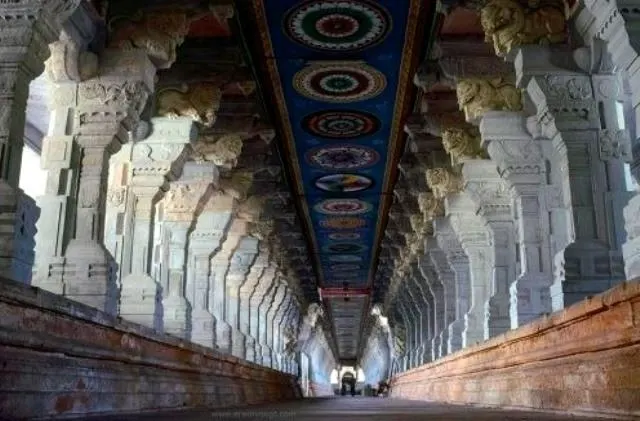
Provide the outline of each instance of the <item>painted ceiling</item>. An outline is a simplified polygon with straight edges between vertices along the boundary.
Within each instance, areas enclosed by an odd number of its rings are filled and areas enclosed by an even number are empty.
[[[303,219],[306,223],[321,296],[332,320],[340,358],[344,360],[357,358],[362,322],[369,306],[376,258],[392,195],[398,158],[404,143],[404,121],[413,106],[414,89],[412,78],[423,49],[427,20],[425,0],[253,0],[253,11],[261,38],[262,61],[273,102],[269,105],[280,119],[285,159],[289,164]]]

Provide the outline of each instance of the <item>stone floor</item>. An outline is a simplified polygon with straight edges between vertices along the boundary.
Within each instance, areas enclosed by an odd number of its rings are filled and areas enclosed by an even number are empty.
[[[264,421],[325,421],[329,420],[378,421],[420,421],[424,420],[445,421],[564,421],[572,420],[581,421],[594,421],[603,419],[543,414],[532,412],[508,411],[449,405],[392,399],[356,397],[335,397],[337,398],[308,399],[290,403],[231,410],[166,412],[132,416],[92,417],[87,419],[93,421]]]

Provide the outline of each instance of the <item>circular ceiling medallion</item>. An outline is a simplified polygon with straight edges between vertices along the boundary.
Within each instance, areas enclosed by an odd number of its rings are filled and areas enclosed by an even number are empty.
[[[336,241],[355,240],[361,239],[361,235],[358,233],[332,233],[328,235],[329,239]]]
[[[320,226],[324,228],[335,229],[348,229],[361,228],[366,225],[366,220],[360,218],[346,217],[340,217],[336,218],[324,219],[320,221]]]
[[[365,176],[354,174],[332,174],[320,177],[314,183],[317,188],[324,191],[336,193],[348,193],[362,191],[367,189],[373,186],[373,180],[370,178]]]
[[[357,145],[337,145],[314,148],[307,152],[306,157],[307,162],[317,167],[332,170],[350,170],[366,168],[376,164],[379,160],[380,156],[377,151],[371,148]]]
[[[302,95],[311,99],[325,102],[342,103],[361,101],[375,97],[381,93],[386,86],[386,78],[381,72],[366,64],[359,62],[333,62],[329,63],[315,63],[300,71],[294,76],[293,83],[295,89]]]
[[[302,121],[302,127],[309,133],[315,136],[331,139],[352,139],[364,136],[372,135],[378,131],[381,125],[380,120],[372,114],[358,111],[344,110],[330,110],[316,112],[306,116]]]
[[[336,264],[330,266],[330,270],[335,272],[340,271],[349,271],[360,270],[361,266],[357,264]]]
[[[372,205],[370,203],[357,199],[327,199],[315,205],[314,210],[320,213],[332,215],[359,215],[368,212],[372,209]]]
[[[335,255],[329,256],[328,260],[331,262],[338,263],[345,263],[362,262],[363,260],[364,259],[360,256],[354,255],[343,254],[341,255]]]
[[[365,246],[355,243],[348,243],[338,243],[329,245],[325,247],[325,250],[331,253],[356,253],[361,252],[365,250]]]
[[[288,36],[294,40],[308,47],[326,51],[352,51],[366,48],[382,41],[387,35],[391,28],[391,17],[382,7],[372,2],[361,0],[310,0],[288,12],[284,21],[284,29]]]

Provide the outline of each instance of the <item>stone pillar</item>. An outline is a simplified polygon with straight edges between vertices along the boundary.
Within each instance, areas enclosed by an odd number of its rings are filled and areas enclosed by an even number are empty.
[[[465,253],[468,257],[471,286],[470,305],[469,309],[465,316],[465,327],[463,333],[463,349],[488,338],[488,334],[485,330],[486,325],[485,320],[486,315],[485,306],[491,295],[493,256],[490,235],[483,220],[475,212],[476,207],[472,200],[464,193],[451,195],[445,199],[445,207],[451,226],[455,232]]]
[[[490,296],[485,305],[485,340],[509,330],[511,326],[509,304],[510,306],[509,286],[516,278],[516,244],[513,220],[510,203],[510,198],[507,194],[507,188],[497,171],[495,163],[490,160],[470,160],[464,162],[462,169],[463,176],[466,181],[465,191],[475,204],[475,210],[485,223],[490,237],[490,249],[486,250],[493,255],[488,257],[485,269],[489,272],[488,277],[491,281],[489,285]]]
[[[444,316],[446,310],[444,300],[444,291],[441,278],[440,280],[431,261],[425,250],[425,254],[419,257],[419,271],[423,278],[428,289],[428,295],[431,299],[431,316],[433,320],[431,324],[432,333],[431,338],[431,359],[435,360],[441,357],[442,335],[445,331]],[[445,333],[445,344],[447,338]]]
[[[213,164],[189,162],[185,165],[182,177],[177,181],[171,183],[170,189],[161,204],[158,212],[161,216],[164,245],[166,251],[164,265],[164,270],[167,284],[162,303],[164,311],[163,319],[165,332],[186,339],[190,338],[192,327],[192,308],[186,297],[187,255],[189,234],[199,217],[206,202],[213,193],[214,187],[218,180],[218,170]]]
[[[602,2],[593,0],[585,0],[579,3],[584,6],[573,21],[576,30],[587,44],[591,44],[593,49],[606,48],[617,69],[625,73],[628,79],[631,92],[631,102],[634,118],[628,120],[631,124],[627,127],[632,137],[633,154],[631,170],[637,182],[640,178],[640,144],[637,140],[640,136],[640,63],[638,59],[638,41],[640,37],[637,23],[640,16],[637,12],[640,2],[636,0],[622,0]],[[625,228],[627,235],[626,243],[621,247],[624,258],[626,279],[634,279],[640,276],[640,217],[640,195],[637,191],[629,201],[627,206],[624,210]],[[600,44],[601,40],[606,41],[606,46]]]
[[[154,212],[157,203],[168,188],[169,182],[179,177],[190,149],[190,143],[195,140],[196,130],[193,121],[188,118],[169,119],[165,118],[153,118],[151,122],[151,133],[147,138],[130,146],[130,164],[125,166],[131,168],[128,192],[132,205],[132,229],[123,245],[123,255],[127,257],[120,262],[122,275],[119,313],[123,318],[161,331],[163,318],[161,286],[150,274]],[[116,190],[108,194],[112,201],[116,197],[121,197],[122,186],[114,186]]]
[[[417,319],[415,322],[418,327],[416,331],[418,339],[415,355],[420,364],[433,360],[433,344],[436,320],[434,298],[419,267],[418,261],[411,263],[408,275],[404,283],[404,287],[409,297],[409,303],[413,304]]]
[[[266,341],[262,348],[263,354],[263,364],[274,369],[275,355],[274,343],[275,329],[275,324],[276,316],[280,310],[286,295],[288,288],[286,282],[281,277],[277,282],[271,303],[267,311],[265,319],[266,325]],[[265,348],[267,352],[265,356]]]
[[[555,54],[547,47],[527,46],[520,49],[516,61],[516,69],[520,85],[525,89],[536,111],[536,120],[541,125],[542,135],[551,140],[552,152],[547,158],[550,162],[549,178],[562,189],[560,201],[566,211],[555,214],[551,225],[558,231],[554,261],[555,277],[551,292],[553,310],[558,310],[591,295],[597,294],[608,289],[625,278],[622,254],[620,248],[623,235],[623,219],[622,210],[629,198],[624,181],[624,160],[630,156],[628,133],[618,124],[617,103],[623,100],[623,91],[618,77],[607,74],[596,74],[601,68],[579,70],[580,60],[573,62],[571,56],[564,53]],[[602,63],[601,57],[593,55],[591,61]]]
[[[77,186],[75,233],[64,252],[66,257],[63,279],[66,296],[112,314],[117,311],[117,288],[114,272],[114,260],[103,244],[105,203],[109,156],[120,149],[121,144],[133,139],[138,123],[140,114],[145,106],[149,93],[153,91],[154,67],[143,50],[118,51],[108,50],[101,55],[101,67],[98,77],[82,82],[77,88],[78,104],[74,118],[73,134],[81,157],[78,173]]]
[[[240,288],[244,282],[258,252],[258,239],[248,236],[242,239],[235,250],[228,270],[226,282],[226,311],[225,320],[230,324],[231,338],[231,354],[242,359],[246,358],[245,341],[245,336],[239,329],[240,293]]]
[[[264,312],[263,303],[275,282],[276,272],[276,267],[271,261],[262,274],[259,279],[258,284],[249,299],[250,314],[249,319],[249,337],[254,338],[254,346],[253,350],[247,348],[247,360],[253,354],[252,361],[262,365],[262,352],[261,345],[264,341],[263,337],[265,334],[262,321],[263,323]]]
[[[434,237],[429,237],[425,239],[425,247],[432,266],[435,272],[435,279],[440,280],[443,290],[442,295],[444,308],[443,321],[439,336],[439,348],[437,351],[439,357],[443,357],[449,353],[450,333],[449,327],[455,322],[457,310],[456,307],[456,283],[455,274],[451,268],[446,255],[438,244],[438,240]]]
[[[552,197],[557,188],[546,183],[547,166],[542,149],[550,150],[549,140],[538,137],[534,138],[527,128],[531,119],[525,118],[521,113],[505,112],[489,112],[484,115],[480,127],[482,134],[482,140],[491,157],[498,167],[498,171],[509,185],[516,217],[516,228],[519,248],[518,259],[519,268],[516,280],[510,285],[511,307],[511,327],[516,328],[551,312],[551,301],[549,289],[553,282],[553,254],[549,215],[554,211]]]
[[[466,323],[466,314],[469,312],[471,303],[471,285],[469,263],[469,259],[464,250],[450,224],[448,218],[436,218],[434,221],[434,233],[439,247],[443,252],[455,278],[455,290],[456,294],[455,299],[455,320],[448,325],[449,333],[447,347],[448,353],[452,353],[463,348],[463,335]]]
[[[269,265],[269,258],[270,256],[267,244],[262,240],[258,246],[258,254],[250,269],[245,281],[240,288],[239,297],[240,302],[239,319],[239,330],[245,339],[244,350],[245,348],[245,358],[249,361],[255,362],[255,345],[258,337],[256,327],[256,322],[254,315],[257,310],[252,303],[252,298],[259,286]]]
[[[3,246],[0,250],[0,268],[5,277],[30,284],[34,260],[36,222],[40,215],[34,201],[19,188],[20,171],[26,116],[26,107],[30,82],[43,72],[45,61],[49,55],[49,43],[58,39],[63,24],[79,4],[80,0],[37,0],[28,2],[3,2],[0,6],[0,19],[3,23],[0,29],[0,60],[2,64],[0,71],[0,155],[0,215],[2,222],[0,240]],[[66,160],[72,151],[58,151],[59,160]]]
[[[211,257],[219,248],[229,228],[233,216],[234,204],[234,199],[228,196],[214,195],[208,201],[198,219],[196,226],[190,235],[188,257],[189,263],[187,273],[187,297],[192,306],[192,326],[191,341],[212,348],[216,348],[216,334],[215,318],[210,309],[212,305],[211,300],[212,287],[210,273],[210,265]]]
[[[219,350],[226,353],[231,353],[232,339],[231,326],[227,317],[227,308],[229,304],[228,287],[228,274],[232,258],[241,241],[248,232],[247,222],[246,220],[235,217],[231,223],[230,227],[219,251],[212,256],[211,261],[211,283],[212,287],[211,292],[212,296],[211,301],[213,305],[211,310],[216,320],[216,344]]]

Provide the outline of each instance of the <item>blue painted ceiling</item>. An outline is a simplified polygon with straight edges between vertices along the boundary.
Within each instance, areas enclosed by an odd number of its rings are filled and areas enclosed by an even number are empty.
[[[393,188],[395,169],[404,134],[404,119],[411,108],[412,78],[420,53],[426,27],[424,6],[420,0],[254,0],[254,7],[261,36],[269,81],[276,103],[271,104],[280,117],[287,156],[307,225],[317,268],[319,287],[369,288],[373,277],[375,258]],[[355,358],[357,343],[353,344],[354,332],[347,332],[351,339],[338,344],[342,358]],[[345,316],[359,321],[369,301],[357,299],[362,303],[359,313]],[[333,301],[329,308],[334,309],[337,303]]]

